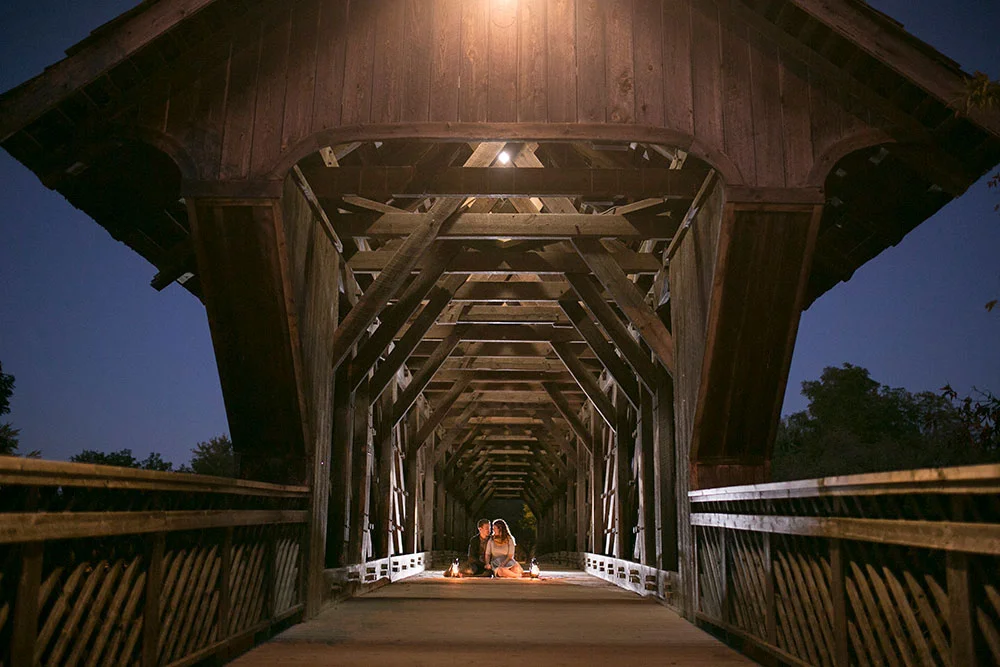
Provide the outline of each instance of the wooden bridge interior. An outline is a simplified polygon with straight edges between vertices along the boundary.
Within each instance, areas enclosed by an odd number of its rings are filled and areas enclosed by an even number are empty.
[[[681,642],[708,664],[743,661],[681,617],[765,663],[830,665],[993,664],[1000,661],[998,466],[768,483],[771,452],[801,311],[970,186],[1000,159],[1000,117],[994,112],[953,108],[966,85],[959,67],[862,2],[805,0],[160,0],[145,3],[96,31],[43,74],[0,96],[0,139],[9,153],[155,267],[154,289],[185,289],[205,304],[241,480],[14,459],[0,461],[0,665],[101,664],[186,665],[231,659],[291,624],[309,622],[244,660],[280,661],[296,640],[331,646],[327,630],[369,623],[361,605],[329,606],[332,600],[367,594],[373,608],[444,620],[410,600],[456,595],[428,577],[464,550],[478,518],[531,510],[543,571],[577,569],[547,589],[596,628],[576,656],[616,655],[629,628],[664,629],[633,658],[639,663]],[[374,659],[363,631],[349,650],[324,649],[326,660]],[[621,601],[622,615],[592,624],[600,599]],[[512,613],[538,617],[530,593]],[[533,642],[560,641],[538,625]],[[641,598],[670,608],[625,606]]]

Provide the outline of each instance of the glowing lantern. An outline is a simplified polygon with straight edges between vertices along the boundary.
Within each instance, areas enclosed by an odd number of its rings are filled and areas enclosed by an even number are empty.
[[[540,576],[540,569],[536,559],[532,557],[529,572],[531,578],[536,579]]]

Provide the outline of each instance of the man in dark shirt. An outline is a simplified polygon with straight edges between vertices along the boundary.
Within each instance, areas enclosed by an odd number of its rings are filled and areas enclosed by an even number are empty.
[[[464,576],[478,576],[484,574],[485,570],[485,554],[486,544],[490,538],[491,528],[491,522],[487,519],[480,519],[477,523],[477,533],[470,539],[466,561],[460,567],[460,573]]]

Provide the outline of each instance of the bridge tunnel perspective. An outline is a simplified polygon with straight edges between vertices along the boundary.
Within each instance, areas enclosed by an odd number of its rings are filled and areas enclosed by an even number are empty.
[[[509,612],[532,622],[509,640],[585,661],[660,657],[682,645],[705,664],[745,661],[699,627],[767,664],[993,664],[1000,661],[998,466],[950,468],[771,483],[770,462],[801,311],[963,192],[1000,160],[1000,120],[994,109],[957,109],[968,78],[957,65],[863,2],[802,0],[296,0],[159,0],[142,4],[99,29],[42,74],[0,96],[0,140],[5,150],[155,268],[153,289],[186,290],[205,307],[239,473],[238,480],[0,457],[0,665],[77,664],[186,665],[229,661],[288,626],[309,620],[261,649],[262,665],[286,660],[294,642],[323,647],[323,660],[377,662],[379,642],[419,651],[447,650],[454,660],[484,658],[454,637],[495,647],[496,637],[432,627],[436,618],[468,630],[466,609],[451,598],[502,595],[437,576],[466,550],[479,518],[505,518],[518,540],[520,559],[539,558],[552,587],[526,586]],[[385,639],[386,617],[420,619],[439,644],[405,632]]]

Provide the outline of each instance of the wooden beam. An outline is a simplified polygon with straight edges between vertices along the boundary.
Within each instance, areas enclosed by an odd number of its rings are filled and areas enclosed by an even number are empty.
[[[583,308],[576,300],[566,299],[559,302],[560,306],[573,323],[575,328],[583,337],[633,406],[638,407],[639,403],[639,387],[634,373],[616,353],[613,348],[589,318]]]
[[[447,273],[517,273],[542,274],[585,273],[592,269],[578,254],[558,251],[526,252],[497,250],[488,252],[474,251],[459,252],[447,268]],[[361,251],[354,254],[347,263],[356,274],[369,274],[400,270],[400,260],[394,260],[395,252],[391,247],[373,251]],[[651,253],[638,253],[627,249],[608,254],[618,271],[633,275],[654,274],[661,269],[661,260]],[[414,257],[407,271],[417,271],[425,267],[429,261],[426,257]],[[365,292],[366,296],[377,285],[373,285]],[[584,243],[580,240],[573,243]]]
[[[332,348],[332,364],[335,369],[346,357],[389,300],[397,291],[434,241],[438,232],[452,213],[460,207],[461,201],[453,199],[441,199],[436,202],[429,211],[431,215],[423,226],[413,232],[399,248],[387,260],[374,282],[364,293],[357,305],[351,309],[333,335]]]
[[[403,293],[399,300],[384,310],[378,328],[366,342],[361,346],[351,362],[350,387],[353,392],[398,332],[432,290],[458,248],[454,245],[437,243],[433,248],[431,254],[433,259],[410,284]]]
[[[423,167],[411,166],[382,166],[340,167],[336,169],[312,168],[306,173],[318,198],[329,198],[354,195],[373,200],[399,199],[409,197],[474,197],[478,198],[547,196],[584,198],[606,200],[618,197],[637,199],[656,197],[667,199],[692,199],[705,174],[697,169],[674,170],[649,168],[641,169],[600,169],[578,168],[543,169],[509,169],[482,167],[450,167],[431,172]]]
[[[592,453],[594,446],[593,436],[571,408],[558,387],[550,383],[543,383],[542,385],[560,414],[583,444],[587,451],[588,455]]]
[[[462,334],[459,327],[452,335],[440,342],[434,352],[423,365],[420,370],[411,380],[392,407],[392,421],[391,426],[395,426],[405,415],[445,360],[451,353],[457,345]]]
[[[47,68],[44,72],[0,98],[0,141],[5,141],[13,134],[44,114],[78,90],[124,61],[140,49],[211,4],[211,0],[180,0],[170,3],[153,3],[142,11],[109,27],[107,33],[97,40],[92,40],[77,52]]]
[[[883,64],[935,96],[940,101],[954,109],[960,106],[967,96],[966,79],[957,66],[947,67],[932,57],[901,28],[871,12],[818,0],[790,0],[793,4],[851,42]],[[996,137],[1000,137],[1000,114],[987,109],[970,109],[968,113],[969,117]]]
[[[439,399],[430,417],[421,426],[409,444],[415,457],[431,435],[436,430],[459,397],[463,394],[470,383],[470,378],[463,377],[454,382],[449,392]]]
[[[590,277],[579,274],[567,274],[566,278],[581,299],[603,328],[648,390],[655,391],[657,386],[659,373],[648,354],[644,353],[638,343],[632,338],[627,328],[604,299],[599,288]]]
[[[433,288],[429,294],[429,301],[401,339],[396,344],[392,351],[374,373],[371,384],[371,392],[372,400],[378,397],[423,339],[426,332],[430,329],[438,315],[449,302],[454,291],[465,279],[461,276],[448,276],[440,285]],[[355,378],[351,380],[360,382],[361,378]],[[457,326],[454,331],[462,331]]]
[[[422,336],[423,341],[442,340],[448,337],[456,328],[462,331],[462,342],[526,342],[583,342],[581,338],[574,329],[563,327],[555,327],[549,324],[437,324],[426,329]]]
[[[615,413],[613,405],[608,397],[601,389],[597,380],[591,373],[579,360],[575,354],[563,343],[551,343],[552,348],[563,362],[567,369],[593,404],[607,424],[612,430],[616,429]]]
[[[617,263],[615,257],[597,240],[581,240],[572,242],[590,269],[609,293],[663,365],[672,373],[673,369],[673,343],[671,335],[664,324],[645,301],[643,296],[632,282],[628,280],[624,268]]]
[[[566,281],[540,282],[514,282],[470,281],[457,291],[453,299],[454,303],[475,302],[497,303],[518,302],[553,302],[559,300],[570,287]]]
[[[495,240],[499,239],[522,240],[561,240],[575,238],[619,238],[629,240],[639,240],[662,234],[651,217],[626,218],[620,215],[611,215],[535,213],[474,213],[464,212],[455,216],[454,223],[438,237],[442,239],[465,240]],[[337,227],[347,237],[388,238],[409,235],[425,221],[427,214],[401,212],[387,213],[372,223],[350,220],[353,216],[342,216]]]

